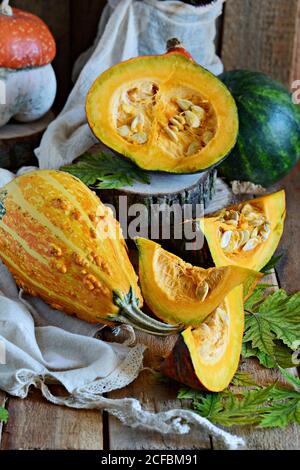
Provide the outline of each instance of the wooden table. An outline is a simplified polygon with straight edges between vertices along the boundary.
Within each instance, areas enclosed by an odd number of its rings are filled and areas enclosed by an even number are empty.
[[[210,435],[197,431],[185,436],[163,435],[157,433],[132,429],[121,424],[116,418],[109,416],[106,412],[78,410],[53,405],[45,400],[37,390],[32,389],[27,399],[23,400],[8,396],[0,392],[0,403],[8,408],[10,417],[8,423],[0,428],[1,449],[85,449],[106,450],[147,449],[217,449],[217,443]],[[300,289],[300,219],[299,215],[300,193],[300,161],[298,166],[281,184],[287,191],[287,219],[280,251],[284,250],[285,254],[278,267],[275,278],[280,286],[291,293]],[[146,371],[141,373],[138,379],[127,388],[108,394],[111,398],[128,396],[138,398],[148,410],[157,411],[189,406],[176,398],[177,390],[166,383],[159,382],[150,372]],[[242,428],[233,430],[246,437],[248,449],[300,449],[300,428],[294,425],[284,430],[255,430],[251,428]],[[161,352],[165,347],[162,339],[155,339],[151,344],[145,358],[145,365],[156,366]],[[262,380],[270,378],[270,371],[258,369],[256,363],[249,363],[247,367],[253,370]]]

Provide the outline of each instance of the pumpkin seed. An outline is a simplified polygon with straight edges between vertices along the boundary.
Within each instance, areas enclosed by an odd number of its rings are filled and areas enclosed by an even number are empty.
[[[205,110],[201,107],[196,105],[192,105],[194,106],[191,106],[191,111],[197,115],[200,119],[201,121],[205,116]]]
[[[254,249],[258,245],[259,241],[257,238],[250,238],[248,242],[244,245],[243,250],[244,251],[250,251]]]
[[[148,139],[148,134],[145,132],[139,132],[141,133],[136,133],[132,135],[132,141],[133,141],[139,144],[144,144]]]
[[[204,133],[202,137],[203,142],[207,145],[212,139],[213,137],[213,132],[209,131],[208,131],[204,132]]]
[[[240,233],[240,237],[239,246],[240,247],[248,242],[250,238],[250,234],[249,230],[244,230],[239,232]]]
[[[198,128],[200,125],[200,120],[198,116],[192,112],[188,110],[184,113],[186,121],[189,126],[193,128]]]
[[[183,124],[180,122],[179,121],[176,117],[177,116],[175,116],[170,119],[171,124],[173,124],[177,129],[178,130],[183,130],[184,128]]]
[[[199,149],[200,151],[200,146],[198,142],[192,142],[189,146],[187,152],[187,156],[190,156],[197,152]]]
[[[235,226],[236,228],[238,224],[238,221],[231,219],[230,219],[225,221],[226,223],[226,224]]]
[[[233,232],[231,231],[225,231],[221,239],[221,248],[225,248],[229,245],[232,235]]]
[[[191,108],[192,105],[193,107],[193,103],[190,101],[185,99],[179,98],[175,100],[177,101],[176,102],[180,108],[184,111],[185,111]]]
[[[215,313],[219,315],[225,323],[229,323],[229,319],[227,314],[226,311],[219,307],[217,307],[217,310],[216,308]]]
[[[261,228],[260,234],[262,237],[265,242],[269,237],[270,233],[271,233],[270,226],[267,222],[266,225],[265,223],[262,229]]]
[[[129,135],[130,131],[129,127],[126,125],[124,125],[122,126],[118,128],[117,127],[117,132],[118,132],[120,136],[125,137],[127,137]]]
[[[123,111],[127,114],[133,114],[135,112],[135,108],[131,105],[126,103],[123,103],[121,107]]]
[[[196,291],[196,295],[201,302],[203,302],[206,298],[209,292],[209,286],[207,282],[205,281],[198,285]]]
[[[251,234],[251,238],[256,238],[258,235],[258,227],[256,227],[252,230]]]
[[[173,117],[175,118],[175,119],[179,121],[182,125],[186,124],[186,121],[183,115],[179,114]]]
[[[178,137],[175,132],[168,127],[166,126],[164,129],[169,138],[175,142],[178,142]]]
[[[241,212],[242,214],[247,215],[251,212],[253,212],[253,206],[247,203],[243,207],[242,205]]]
[[[143,129],[145,123],[145,119],[143,114],[142,113],[138,113],[136,117],[133,120],[131,124],[131,129],[132,131],[141,130]]]
[[[174,125],[170,125],[169,127],[172,131],[176,133],[179,132],[180,129],[176,126]]]

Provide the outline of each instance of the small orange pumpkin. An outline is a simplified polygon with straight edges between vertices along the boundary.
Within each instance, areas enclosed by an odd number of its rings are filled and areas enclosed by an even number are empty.
[[[30,67],[36,67],[48,64],[54,59],[56,52],[56,47],[54,38],[45,23],[37,16],[19,9],[9,7],[9,0],[3,0],[0,6],[0,67],[14,69],[18,69]]]

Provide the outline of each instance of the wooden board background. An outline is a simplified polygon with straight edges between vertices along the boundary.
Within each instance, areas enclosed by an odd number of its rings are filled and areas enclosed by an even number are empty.
[[[181,449],[185,448],[214,449],[218,446],[208,434],[194,433],[187,436],[163,436],[157,433],[133,430],[122,425],[116,419],[95,411],[79,411],[58,407],[44,401],[38,391],[32,390],[26,400],[20,400],[0,393],[0,404],[5,404],[11,416],[7,425],[0,426],[0,449],[132,449]],[[293,80],[300,79],[299,47],[300,43],[300,0],[227,0],[223,16],[218,23],[217,48],[227,69],[247,68],[265,72],[291,86]],[[58,111],[63,107],[71,87],[71,70],[77,56],[92,44],[97,28],[98,19],[105,4],[104,0],[12,0],[11,4],[38,14],[47,22],[57,41],[58,51],[54,66],[58,80],[58,92],[54,110]],[[281,186],[285,187],[287,194],[287,219],[281,247],[286,252],[276,272],[276,282],[291,293],[300,289],[300,263],[299,244],[300,222],[299,214],[300,192],[300,163],[292,173],[282,181]],[[143,372],[137,380],[125,390],[116,391],[110,396],[137,396],[146,408],[157,411],[187,405],[176,399],[176,390],[156,381],[150,373]],[[246,429],[239,432],[247,436],[248,446],[253,449],[300,449],[299,432],[294,425],[287,430],[257,431]],[[158,339],[147,354],[146,363],[151,366],[156,365],[163,346]],[[248,367],[264,381],[271,375],[249,362]]]
[[[218,21],[218,32],[216,40],[217,49],[227,69],[245,68],[262,71],[282,81],[290,87],[293,80],[300,79],[300,62],[299,58],[300,34],[300,0],[226,0],[223,17]],[[72,85],[71,76],[72,67],[78,55],[92,45],[97,29],[98,22],[106,0],[11,0],[11,4],[37,14],[45,20],[53,33],[57,42],[57,55],[53,65],[58,79],[58,91],[55,107],[56,111],[60,110],[65,102]]]

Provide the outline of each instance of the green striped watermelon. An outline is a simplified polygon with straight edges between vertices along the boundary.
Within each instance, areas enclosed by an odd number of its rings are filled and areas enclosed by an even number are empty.
[[[291,170],[298,160],[300,155],[300,107],[292,102],[291,95],[282,84],[261,73],[243,70],[224,72],[220,77],[235,98],[238,107],[240,128],[237,143],[227,159],[219,167],[219,173],[230,181],[234,180],[251,181],[266,187],[273,184],[282,178]]]

